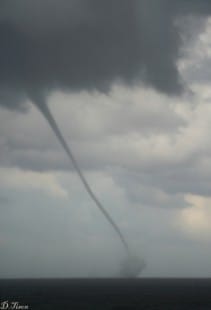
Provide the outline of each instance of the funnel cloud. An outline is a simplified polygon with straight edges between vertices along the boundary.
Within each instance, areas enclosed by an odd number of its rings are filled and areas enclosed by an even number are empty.
[[[34,104],[38,107],[42,114],[45,118],[55,134],[62,146],[68,157],[73,165],[85,188],[91,198],[103,214],[107,220],[111,225],[117,234],[125,249],[128,256],[130,255],[129,247],[121,231],[117,225],[109,214],[98,199],[97,198],[91,189],[78,164],[70,148],[67,144],[56,123],[48,107],[43,98],[39,97],[39,98],[32,95],[32,97]]]

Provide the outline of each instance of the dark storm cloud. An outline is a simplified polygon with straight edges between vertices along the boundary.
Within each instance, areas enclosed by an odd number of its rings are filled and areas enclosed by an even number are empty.
[[[174,1],[174,5],[173,3],[174,8],[176,11],[176,13],[183,14],[202,14],[209,15],[211,10],[211,4],[209,0],[201,0],[203,1],[197,0],[177,0],[179,1]],[[165,3],[163,2],[172,2],[170,1],[164,0],[161,2]],[[150,0],[152,1],[154,0]],[[169,5],[171,5],[170,3]]]
[[[15,2],[9,1],[1,1],[0,22],[0,99],[2,105],[12,108],[20,107],[26,97],[32,92],[47,93],[53,90],[79,90],[86,89],[91,90],[95,89],[106,91],[114,81],[122,81],[131,84],[141,80],[160,91],[170,94],[177,94],[181,92],[183,87],[176,65],[179,55],[181,43],[179,30],[175,23],[177,16],[192,14],[209,14],[211,7],[210,1],[200,0],[191,1],[141,0],[68,0],[36,1],[20,0]]]

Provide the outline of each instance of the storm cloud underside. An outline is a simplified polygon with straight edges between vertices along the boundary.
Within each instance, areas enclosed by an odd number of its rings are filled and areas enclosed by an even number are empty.
[[[181,30],[177,25],[176,21],[180,16],[197,15],[206,16],[211,13],[211,3],[205,0],[199,1],[180,0],[176,2],[163,0],[152,1],[140,0],[121,0],[111,1],[84,0],[40,1],[32,2],[21,0],[15,3],[9,0],[1,2],[0,21],[0,65],[1,69],[0,76],[0,104],[9,108],[22,108],[24,102],[30,95],[31,91],[46,95],[55,90],[73,91],[88,90],[97,90],[106,92],[114,82],[121,82],[132,85],[142,82],[160,91],[170,95],[180,94],[184,88],[177,67],[177,62],[180,56],[180,50],[182,43]]]

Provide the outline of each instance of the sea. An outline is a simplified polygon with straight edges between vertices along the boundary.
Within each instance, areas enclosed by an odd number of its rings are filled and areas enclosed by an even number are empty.
[[[211,279],[200,279],[196,278],[188,279],[183,279],[179,278],[173,279],[144,278],[130,279],[115,279],[110,279],[0,279],[0,309],[17,310],[28,310],[55,309],[59,310],[68,309],[112,310],[155,309],[169,310],[174,309],[182,310],[184,309],[199,310],[211,309]]]

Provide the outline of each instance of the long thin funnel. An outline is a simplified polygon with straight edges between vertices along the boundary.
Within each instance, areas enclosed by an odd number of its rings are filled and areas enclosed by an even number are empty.
[[[90,187],[79,167],[77,162],[73,155],[71,150],[64,139],[46,103],[42,99],[42,104],[39,103],[40,99],[39,101],[34,101],[34,102],[41,112],[57,137],[68,156],[73,165],[77,172],[86,190],[92,199],[114,229],[121,241],[125,249],[128,256],[130,257],[130,252],[129,247],[124,237],[119,228],[107,211],[105,209],[101,203],[97,198]]]

